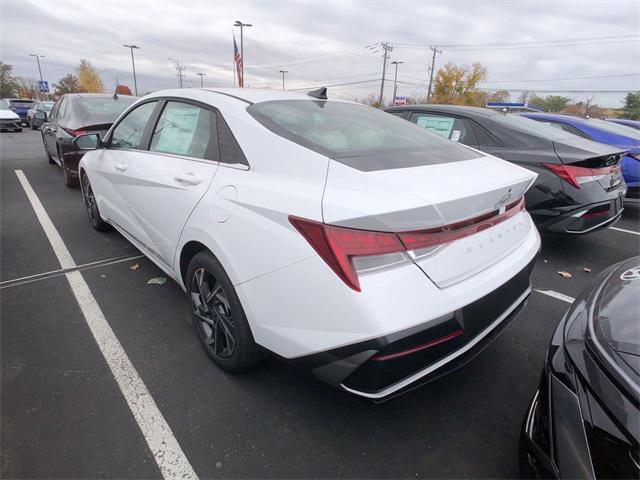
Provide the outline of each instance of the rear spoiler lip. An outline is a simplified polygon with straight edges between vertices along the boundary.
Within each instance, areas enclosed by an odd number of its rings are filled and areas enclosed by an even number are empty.
[[[618,155],[621,159],[629,150],[602,144],[602,147],[610,147],[608,148],[603,148],[602,151],[592,151],[582,148],[578,148],[571,145],[560,142],[552,141],[553,149],[561,164],[568,165],[602,157],[606,157],[614,155]],[[559,151],[562,145],[566,151]]]

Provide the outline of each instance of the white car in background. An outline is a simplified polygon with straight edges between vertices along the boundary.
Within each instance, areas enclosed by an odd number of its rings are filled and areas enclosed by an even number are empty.
[[[326,99],[326,88],[305,94],[247,89],[193,89],[161,91],[144,97],[124,112],[105,136],[85,135],[75,138],[76,147],[89,150],[80,162],[81,185],[90,221],[98,231],[113,226],[178,283],[191,297],[195,330],[211,359],[226,371],[241,371],[255,364],[265,350],[301,363],[323,380],[358,395],[376,400],[386,398],[463,364],[491,341],[520,310],[530,292],[529,275],[540,246],[539,235],[523,205],[523,195],[535,179],[535,173],[440,137],[376,109],[351,102]]]
[[[10,110],[6,109],[0,109],[0,131],[12,130],[18,132],[22,132],[22,122],[20,117],[14,112]]]

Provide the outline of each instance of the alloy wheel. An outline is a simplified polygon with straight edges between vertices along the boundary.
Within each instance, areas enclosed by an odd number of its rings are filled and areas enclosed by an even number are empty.
[[[235,349],[237,333],[227,295],[222,286],[203,266],[194,271],[191,282],[191,293],[192,305],[198,331],[203,340],[206,347],[216,358],[227,359],[231,357]]]
[[[83,196],[88,215],[90,220],[92,224],[96,224],[97,214],[97,209],[94,195],[87,175],[84,175],[82,181],[82,186]]]

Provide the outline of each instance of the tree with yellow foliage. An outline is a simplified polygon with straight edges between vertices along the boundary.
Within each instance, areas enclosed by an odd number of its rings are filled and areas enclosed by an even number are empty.
[[[98,73],[89,60],[81,59],[77,67],[78,89],[79,92],[90,93],[104,93],[104,85]]]
[[[479,84],[487,78],[487,69],[481,64],[476,62],[470,67],[465,65],[461,66],[457,66],[452,63],[446,64],[437,71],[434,83],[434,88],[432,98],[433,103],[442,104],[483,106],[486,95],[479,90]]]

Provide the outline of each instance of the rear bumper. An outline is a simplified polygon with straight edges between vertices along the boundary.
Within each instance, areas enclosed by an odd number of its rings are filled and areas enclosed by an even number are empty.
[[[522,309],[530,293],[529,276],[536,260],[532,260],[524,269],[497,289],[476,301],[443,317],[403,331],[305,357],[296,360],[320,379],[351,393],[376,402],[382,401],[433,380],[466,364],[483,350],[503,331]]]
[[[576,234],[585,234],[608,226],[618,220],[624,209],[624,196],[626,193],[626,188],[621,188],[615,190],[608,195],[608,199],[604,201],[576,206],[562,207],[536,215],[536,212],[531,212],[537,221],[538,228],[557,233]]]
[[[0,120],[0,128],[5,129],[15,129],[22,128],[22,123],[21,119],[13,119],[9,120]]]

